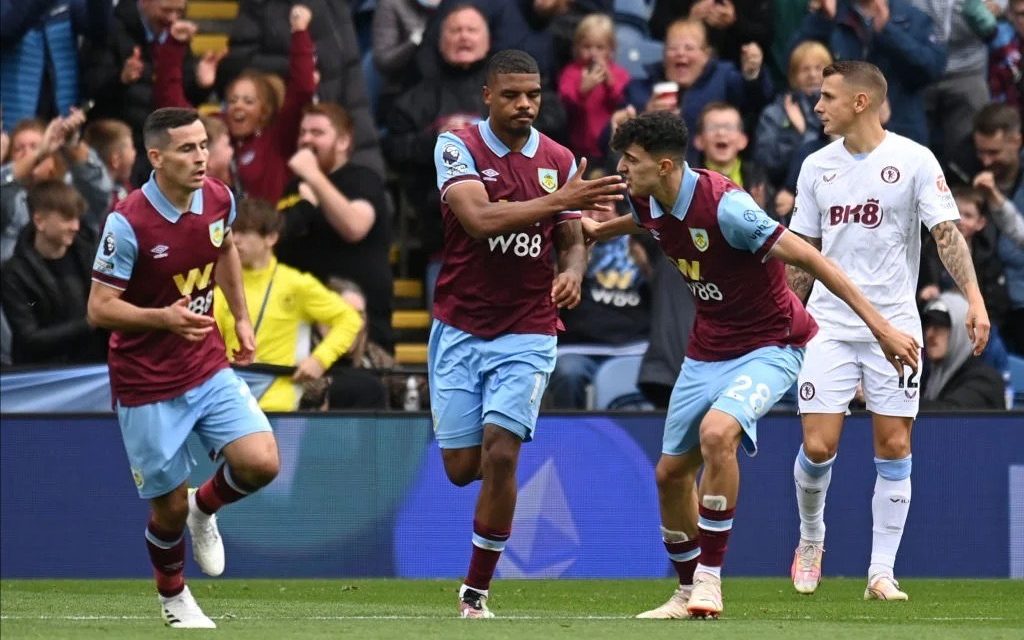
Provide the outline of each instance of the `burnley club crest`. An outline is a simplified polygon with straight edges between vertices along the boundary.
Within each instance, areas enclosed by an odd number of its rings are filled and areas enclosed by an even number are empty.
[[[538,168],[538,176],[541,187],[548,193],[553,193],[557,188],[557,171],[553,169],[542,168]]]
[[[224,237],[224,223],[223,218],[209,225],[209,234],[212,245],[217,248],[221,247]]]

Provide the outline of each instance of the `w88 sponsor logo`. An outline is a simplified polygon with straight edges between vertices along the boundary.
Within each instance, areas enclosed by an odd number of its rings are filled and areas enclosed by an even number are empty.
[[[499,250],[503,254],[511,253],[518,257],[527,257],[536,258],[541,254],[543,239],[542,234],[538,233],[530,234],[521,232],[488,238],[489,247],[492,252]]]
[[[702,301],[723,301],[723,295],[716,284],[710,282],[696,281],[687,281],[687,284],[693,296]]]

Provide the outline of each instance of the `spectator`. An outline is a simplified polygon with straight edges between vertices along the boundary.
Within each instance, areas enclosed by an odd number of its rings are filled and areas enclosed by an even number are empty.
[[[105,38],[111,16],[112,5],[109,0],[20,0],[0,3],[0,104],[4,104],[4,116],[10,125],[29,118],[40,117],[47,119],[66,113],[80,102],[78,40],[79,35],[99,42]]]
[[[648,251],[657,251],[657,247],[647,248],[634,238],[622,236],[613,240],[592,245],[586,272],[581,287],[581,302],[575,309],[562,309],[561,317],[566,329],[559,337],[558,357],[548,385],[548,400],[554,409],[587,409],[586,391],[600,365],[612,357],[643,354],[646,350],[650,321],[650,293],[648,285],[651,269]],[[617,217],[615,212],[585,211],[585,215],[600,222]]]
[[[1005,409],[1004,384],[1000,373],[972,354],[972,343],[967,334],[965,323],[968,302],[958,293],[948,292],[942,294],[926,306],[922,319],[924,330],[925,374],[921,382],[922,393],[921,410],[945,410]]]
[[[2,302],[13,333],[12,360],[14,364],[61,364],[99,362],[105,361],[106,334],[89,326],[86,320],[86,305],[96,248],[94,232],[79,224],[86,207],[85,200],[70,186],[59,180],[47,180],[34,185],[28,192],[27,201],[33,223],[26,226],[19,237],[13,257],[3,265]]]
[[[295,367],[294,375],[278,377],[258,401],[264,411],[293,411],[299,408],[303,385],[320,380],[337,359],[353,347],[364,323],[358,312],[314,277],[279,263],[272,253],[278,238],[282,219],[269,203],[256,199],[244,199],[239,204],[232,231],[241,262],[245,296],[257,343],[254,362]],[[238,348],[238,339],[234,332],[235,320],[219,289],[214,299],[214,314],[229,354]],[[330,328],[314,350],[311,344],[311,331],[316,322]]]
[[[603,129],[607,126],[614,111],[621,105],[629,78],[625,70],[613,61],[616,48],[614,25],[610,17],[603,14],[591,14],[583,19],[577,27],[574,37],[574,60],[563,69],[559,81],[559,94],[565,109],[568,123],[570,147],[575,154],[587,157],[592,166],[599,166],[606,154],[606,149],[598,146],[598,140]]]
[[[387,114],[395,98],[406,88],[413,86],[419,78],[415,63],[416,55],[423,40],[428,21],[435,12],[441,0],[380,0],[374,13],[372,27],[373,31],[372,46],[373,60],[377,70],[382,75],[377,114]]]
[[[651,69],[646,80],[632,80],[626,90],[627,101],[634,112],[666,110],[679,112],[690,131],[696,131],[698,115],[708,102],[727,102],[738,107],[746,120],[753,122],[772,96],[772,88],[768,75],[763,69],[763,52],[755,42],[744,46],[741,67],[737,68],[732,62],[716,59],[707,42],[705,25],[700,20],[677,20],[668,26],[663,61],[659,68]],[[678,90],[654,95],[654,86],[663,81],[674,82]],[[688,159],[693,164],[698,158],[691,143]],[[621,122],[622,111],[617,114]]]
[[[87,145],[95,150],[105,167],[113,182],[113,189],[110,210],[114,209],[114,204],[128,195],[131,188],[131,180],[136,160],[136,146],[133,140],[131,128],[123,121],[110,119],[100,119],[89,123],[85,129],[84,138]]]
[[[667,38],[667,34],[658,29],[658,25],[669,25],[673,20],[683,17],[702,21],[707,26],[707,38],[710,45],[721,58],[740,65],[742,61],[742,49],[744,45],[755,41],[764,52],[768,50],[772,42],[774,15],[771,0],[657,0],[651,23],[656,36]]]
[[[810,39],[826,44],[836,60],[865,60],[879,67],[888,81],[888,93],[892,114],[889,129],[923,144],[928,145],[928,134],[923,95],[925,87],[941,78],[946,66],[946,49],[933,41],[933,25],[929,17],[906,0],[811,0],[811,11],[805,18],[795,37],[794,45]]]
[[[297,151],[288,164],[298,178],[289,187],[278,206],[286,218],[285,232],[278,254],[282,262],[312,274],[325,283],[332,277],[352,279],[365,291],[369,312],[369,337],[389,351],[393,349],[391,322],[392,277],[389,261],[391,218],[383,180],[371,169],[349,161],[353,135],[353,123],[344,109],[330,102],[308,106],[301,122]]]
[[[219,117],[201,116],[200,120],[203,124],[208,138],[207,147],[209,153],[207,161],[207,171],[210,176],[216,178],[232,189],[235,181],[233,169],[234,151],[227,127]]]
[[[305,5],[295,4],[289,16],[292,31],[291,68],[283,99],[279,98],[268,75],[255,71],[245,71],[228,84],[226,89],[227,125],[234,149],[235,172],[234,191],[249,197],[257,197],[276,204],[291,177],[287,162],[295,150],[303,107],[312,101],[315,89],[314,48],[308,30],[312,15]],[[190,107],[178,74],[179,62],[187,53],[189,41],[195,33],[195,24],[178,20],[170,27],[170,36],[155,49],[155,66],[161,79],[154,97],[156,107]]]
[[[1002,104],[991,104],[982,109],[975,119],[973,139],[977,159],[982,169],[973,179],[973,183],[984,195],[990,213],[1001,233],[998,251],[1003,264],[1010,301],[1010,308],[1002,325],[1001,331],[1009,349],[1016,354],[1024,354],[1024,231],[1024,154],[1022,150],[1021,115],[1015,108]]]
[[[770,199],[770,190],[764,171],[755,162],[742,160],[740,154],[748,146],[748,139],[743,129],[743,123],[738,109],[730,104],[719,102],[706,104],[699,117],[694,142],[696,149],[702,154],[702,166],[725,176],[748,192],[759,206],[764,209]]]
[[[1024,108],[1024,0],[1010,0],[1007,7],[1006,15],[1007,19],[998,21],[996,34],[989,44],[989,83],[993,100],[1020,109]]]
[[[813,141],[821,137],[822,125],[814,109],[820,95],[823,69],[833,62],[831,55],[822,43],[811,41],[802,43],[795,48],[790,56],[787,78],[790,90],[776,96],[775,100],[761,112],[756,131],[754,153],[753,158],[765,168],[772,183],[778,185],[784,181],[793,154],[804,143]]]
[[[399,173],[401,183],[418,219],[418,237],[428,261],[426,280],[427,302],[429,308],[439,267],[442,242],[442,225],[440,209],[440,195],[436,187],[433,156],[435,142],[439,133],[468,126],[480,120],[485,112],[481,89],[486,83],[485,62],[490,46],[490,38],[484,15],[471,5],[454,8],[443,20],[437,49],[440,54],[440,64],[434,77],[425,78],[397,98],[386,125],[388,134],[384,141],[384,151],[393,169]],[[543,120],[547,111],[547,100],[543,99],[539,120]],[[543,129],[543,123],[538,122],[536,126]]]
[[[941,149],[940,159],[946,159],[970,137],[974,114],[989,102],[987,50],[986,41],[990,39],[996,28],[996,20],[981,0],[910,0],[913,4],[931,17],[936,31],[934,38],[948,50],[948,60],[943,77],[927,88],[924,95],[932,139],[931,148]]]
[[[113,184],[99,156],[82,141],[78,133],[86,118],[82,112],[74,108],[69,116],[55,118],[47,125],[37,120],[22,121],[12,131],[11,161],[0,169],[0,261],[11,257],[19,232],[31,219],[26,197],[28,188],[41,181],[55,179],[71,183],[86,200],[87,208],[83,221],[96,235],[108,212]]]
[[[316,19],[309,24],[309,36],[316,49],[316,67],[319,74],[319,83],[315,90],[319,100],[338,104],[344,107],[355,123],[353,147],[350,154],[353,162],[369,167],[383,177],[385,171],[361,65],[361,56],[348,3],[334,0],[302,0]],[[295,68],[295,28],[288,32],[296,5],[294,0],[240,0],[239,14],[232,24],[227,57],[221,62],[218,74],[218,86],[224,88],[230,104],[231,86],[247,68],[270,73],[286,79],[289,88],[301,87],[305,92],[308,72],[305,66]],[[236,140],[236,159],[241,163],[244,159],[245,150],[237,145],[238,132],[233,129],[231,134]],[[258,180],[259,172],[251,176],[241,169],[243,187],[249,185],[250,177]],[[285,138],[294,141],[296,129]],[[259,193],[247,188],[251,196]],[[294,149],[282,158],[289,158]]]
[[[123,120],[131,127],[137,151],[133,185],[142,184],[148,177],[151,169],[142,142],[142,130],[145,119],[154,109],[153,44],[166,41],[170,25],[184,16],[187,0],[122,0],[114,7],[114,18],[108,38],[86,40],[82,53],[84,94],[96,102],[90,118],[110,118]],[[200,104],[206,101],[214,84],[216,67],[215,60],[209,56],[200,61],[186,49],[181,68],[183,88],[189,104]]]

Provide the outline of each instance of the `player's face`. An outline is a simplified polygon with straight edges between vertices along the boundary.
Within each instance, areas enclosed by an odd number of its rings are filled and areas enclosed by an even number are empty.
[[[232,138],[244,138],[253,134],[260,126],[266,110],[268,106],[264,105],[255,84],[247,78],[243,78],[234,82],[229,89],[227,96],[227,124]]]
[[[492,79],[492,83],[484,88],[484,101],[488,106],[492,126],[497,130],[520,136],[529,134],[532,125],[538,114],[541,102],[541,86],[539,74],[499,74]]]
[[[950,328],[930,324],[925,326],[924,331],[924,338],[926,355],[930,361],[935,362],[942,361],[947,355],[949,346]]]
[[[194,190],[202,187],[203,180],[207,172],[207,164],[209,153],[207,147],[207,134],[201,121],[197,120],[191,124],[170,129],[168,133],[170,140],[162,149],[149,149],[149,157],[154,167],[171,186],[184,190]]]
[[[685,88],[691,87],[703,72],[711,55],[705,40],[699,31],[690,27],[676,27],[667,34],[663,58],[665,69],[666,80],[673,81]]]
[[[346,153],[350,142],[348,136],[338,132],[327,116],[320,114],[307,114],[301,121],[298,143],[299,147],[311,150],[316,156],[321,170],[328,174],[334,170],[340,155]]]
[[[648,197],[654,192],[661,176],[661,167],[660,162],[644,149],[635,143],[623,150],[622,155],[617,165],[617,171],[624,179],[631,195],[639,197]]]
[[[730,165],[747,145],[747,139],[742,128],[742,121],[739,113],[731,109],[720,109],[705,113],[700,134],[695,142],[704,155],[705,159],[717,165]]]
[[[37,235],[43,242],[52,247],[60,247],[66,249],[71,246],[80,228],[80,219],[76,216],[66,217],[61,211],[39,211],[32,216]]]
[[[821,87],[821,95],[816,105],[815,110],[822,122],[825,133],[829,135],[844,135],[856,118],[856,112],[854,108],[855,93],[843,82],[842,76],[835,74],[824,78]]]
[[[467,8],[451,14],[444,20],[439,48],[443,60],[450,65],[460,67],[466,67],[485,58],[490,47],[490,40],[487,24],[482,15],[476,10]]]

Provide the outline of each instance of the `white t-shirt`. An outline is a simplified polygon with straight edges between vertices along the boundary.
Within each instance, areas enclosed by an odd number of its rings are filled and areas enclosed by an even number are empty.
[[[916,291],[919,270],[922,222],[929,230],[941,222],[959,220],[959,214],[938,162],[929,149],[909,139],[888,131],[881,144],[868,154],[855,157],[846,148],[841,138],[806,158],[798,178],[796,201],[790,228],[801,235],[821,239],[823,254],[837,263],[881,314],[901,330],[922,339],[922,331],[916,304]],[[823,332],[836,340],[873,341],[872,333],[850,307],[820,284],[815,284],[807,306]]]

